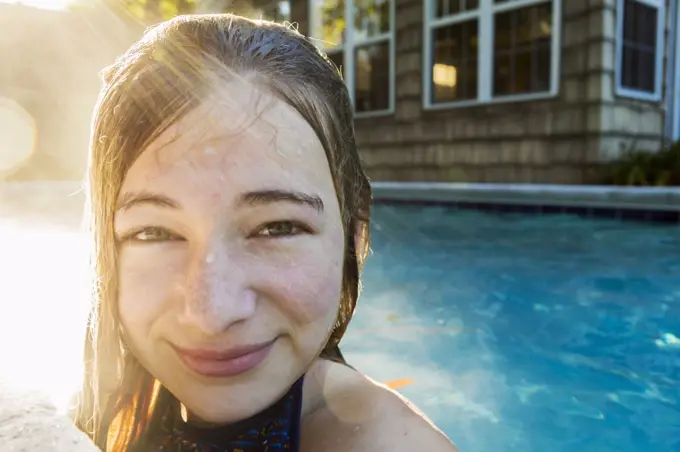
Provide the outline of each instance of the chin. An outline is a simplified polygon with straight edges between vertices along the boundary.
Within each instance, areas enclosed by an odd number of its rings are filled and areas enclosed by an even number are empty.
[[[261,383],[249,388],[228,385],[220,386],[211,386],[195,387],[188,391],[178,391],[177,397],[190,413],[189,418],[196,418],[203,422],[213,424],[227,424],[250,418],[270,405],[276,400],[268,400],[266,391],[257,388],[262,388]]]
[[[189,412],[189,418],[196,418],[209,424],[223,424],[232,423],[252,417],[280,399],[293,383],[298,365],[293,356],[288,355],[279,343],[267,358],[259,367],[244,375],[222,379],[205,378],[188,371],[185,367],[179,372],[174,372],[174,381],[168,381],[168,388]]]

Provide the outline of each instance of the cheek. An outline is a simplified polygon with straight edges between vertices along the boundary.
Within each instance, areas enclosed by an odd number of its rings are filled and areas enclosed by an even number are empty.
[[[303,323],[310,322],[336,314],[339,305],[341,288],[341,273],[338,267],[322,273],[317,267],[306,269],[299,269],[287,275],[288,286],[286,299],[291,301],[289,308],[297,314],[299,321]]]
[[[275,280],[276,284],[272,289],[277,294],[272,294],[274,299],[278,299],[282,308],[294,322],[300,326],[320,320],[328,321],[334,321],[339,305],[342,283],[342,255],[329,259],[331,253],[315,252],[301,256],[297,259],[291,259],[286,262],[276,266],[275,273],[279,275]]]
[[[137,328],[145,328],[161,315],[167,307],[168,300],[172,300],[171,293],[178,279],[182,274],[184,265],[182,259],[170,259],[166,256],[158,259],[149,259],[149,256],[138,256],[136,252],[122,253],[119,263],[119,287],[118,308],[120,317],[123,324],[133,335]]]

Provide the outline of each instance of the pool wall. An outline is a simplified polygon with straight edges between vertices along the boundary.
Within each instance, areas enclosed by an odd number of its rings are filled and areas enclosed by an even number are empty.
[[[584,215],[659,222],[680,223],[680,187],[638,187],[592,186],[540,185],[528,184],[491,184],[374,182],[372,185],[374,202],[390,203],[446,204],[464,208],[508,212],[547,213],[571,213]]]

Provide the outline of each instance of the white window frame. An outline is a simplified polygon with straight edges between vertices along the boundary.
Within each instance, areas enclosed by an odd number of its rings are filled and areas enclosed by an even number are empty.
[[[354,9],[354,2],[350,0],[345,0],[344,10],[345,26],[345,43],[337,45],[331,45],[322,41],[321,37],[316,33],[322,23],[319,11],[315,6],[316,0],[308,0],[309,35],[320,49],[327,53],[343,51],[343,63],[342,72],[354,110],[354,118],[360,118],[393,115],[395,110],[395,30],[396,26],[395,15],[395,0],[389,0],[389,11],[390,31],[385,33],[360,40],[355,40],[353,25]],[[388,109],[363,112],[357,112],[355,106],[355,49],[362,46],[388,41],[389,65],[388,70],[389,84]]]
[[[660,101],[662,97],[663,76],[663,63],[665,51],[664,41],[666,22],[666,11],[665,0],[632,0],[657,9],[658,16],[657,21],[657,36],[655,68],[654,92],[651,93],[635,89],[627,88],[622,85],[623,73],[623,41],[625,0],[617,0],[617,24],[616,47],[616,93],[618,96],[647,101],[656,102]]]
[[[479,0],[479,9],[440,18],[435,18],[435,0],[424,0],[423,72],[423,108],[430,110],[486,104],[527,101],[551,98],[556,97],[559,93],[561,49],[561,0],[517,0],[512,2],[500,4],[494,4],[493,0]],[[497,96],[493,96],[493,70],[494,20],[497,13],[545,3],[552,2],[551,69],[549,90],[535,93],[514,94]],[[478,87],[477,98],[457,101],[443,102],[432,102],[431,96],[432,90],[432,34],[435,29],[466,21],[477,18],[479,35],[478,76]]]

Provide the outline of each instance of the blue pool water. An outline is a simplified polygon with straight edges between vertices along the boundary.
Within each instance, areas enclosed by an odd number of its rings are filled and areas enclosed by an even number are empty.
[[[457,443],[461,451],[502,452],[666,452],[680,452],[680,227],[561,215],[496,214],[447,208],[380,205],[374,209],[373,252],[365,269],[363,294],[350,330],[342,345],[349,362],[382,382],[401,380],[399,391],[409,398]]]

